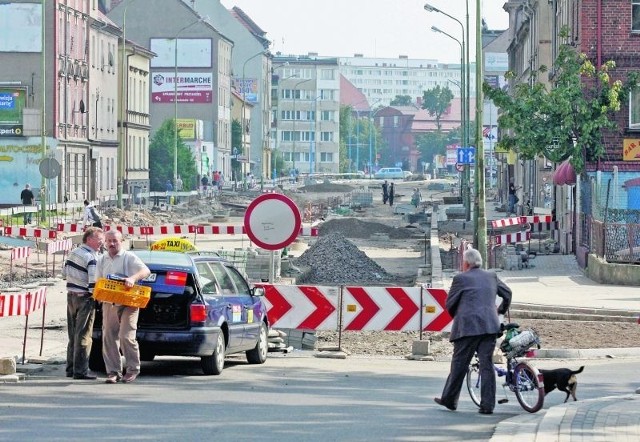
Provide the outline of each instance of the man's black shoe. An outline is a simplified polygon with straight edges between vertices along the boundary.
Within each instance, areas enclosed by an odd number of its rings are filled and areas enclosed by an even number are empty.
[[[488,415],[493,414],[493,412],[492,410],[488,410],[480,408],[478,412],[480,413],[478,414],[483,414]]]
[[[78,380],[96,380],[97,378],[98,377],[94,374],[89,372],[88,373],[79,375],[75,375],[74,374],[73,379]]]
[[[457,410],[455,406],[444,403],[441,398],[436,397],[435,399],[434,397],[434,402],[435,402],[439,405],[443,406],[452,411],[453,411]]]

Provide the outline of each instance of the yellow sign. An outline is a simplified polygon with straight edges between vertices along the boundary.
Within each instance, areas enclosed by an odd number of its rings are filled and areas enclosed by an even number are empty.
[[[175,237],[170,237],[172,238],[167,238],[157,241],[150,246],[150,250],[155,251],[185,252],[197,250],[193,244],[189,241],[183,238]]]
[[[623,161],[640,161],[640,139],[623,139]]]
[[[196,137],[196,119],[177,119],[178,134],[181,138],[189,140],[194,140]]]

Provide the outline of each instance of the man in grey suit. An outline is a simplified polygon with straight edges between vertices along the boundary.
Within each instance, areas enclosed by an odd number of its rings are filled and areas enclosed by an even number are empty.
[[[470,248],[463,253],[463,272],[455,276],[447,297],[445,307],[453,319],[450,341],[453,342],[454,348],[450,371],[441,396],[434,398],[434,402],[451,410],[456,410],[464,379],[473,356],[476,351],[480,362],[481,390],[481,404],[479,412],[483,414],[492,414],[495,404],[496,382],[492,359],[497,337],[501,334],[498,314],[505,314],[511,304],[511,291],[497,276],[494,272],[489,272],[482,269],[482,257],[477,250]],[[500,305],[496,307],[496,295],[502,298]]]

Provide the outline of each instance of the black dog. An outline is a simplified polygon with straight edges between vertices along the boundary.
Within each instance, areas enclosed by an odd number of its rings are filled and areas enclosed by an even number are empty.
[[[562,368],[550,370],[539,369],[540,373],[543,375],[545,395],[552,391],[556,388],[561,391],[565,392],[567,395],[564,402],[568,402],[569,396],[573,397],[574,401],[577,401],[576,395],[577,383],[576,375],[582,372],[585,366],[581,366],[579,369],[574,371],[567,368]]]

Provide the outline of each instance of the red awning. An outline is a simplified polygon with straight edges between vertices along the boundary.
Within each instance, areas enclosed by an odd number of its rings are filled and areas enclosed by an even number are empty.
[[[573,167],[570,163],[570,160],[567,160],[562,163],[558,167],[555,172],[553,177],[553,181],[555,185],[572,185],[576,184],[577,176]]]

